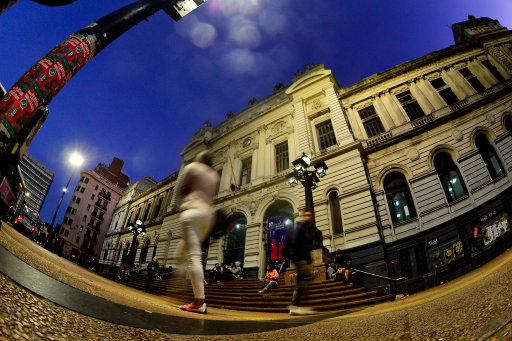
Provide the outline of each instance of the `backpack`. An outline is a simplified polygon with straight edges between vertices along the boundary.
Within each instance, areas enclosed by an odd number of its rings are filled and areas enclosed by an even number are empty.
[[[223,236],[230,231],[230,224],[226,216],[223,211],[219,209],[219,210],[215,211],[215,219],[214,224],[210,233],[209,237],[216,239],[218,239]]]

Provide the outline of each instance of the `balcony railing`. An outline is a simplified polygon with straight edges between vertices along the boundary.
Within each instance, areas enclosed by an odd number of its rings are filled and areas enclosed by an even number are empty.
[[[86,234],[84,237],[86,239],[96,244],[97,242],[97,238],[94,237]]]
[[[104,211],[107,211],[107,204],[108,203],[100,204],[98,200],[96,203],[95,201],[95,206]]]
[[[110,201],[111,199],[111,195],[104,192],[99,192],[99,196],[106,199],[106,200]]]
[[[95,219],[101,221],[99,222],[103,222],[104,218],[102,217],[97,216],[93,215],[90,216]]]

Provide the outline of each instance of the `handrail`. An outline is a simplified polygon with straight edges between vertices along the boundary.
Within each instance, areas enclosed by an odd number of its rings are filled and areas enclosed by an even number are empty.
[[[390,280],[398,281],[403,279],[404,281],[405,279],[405,294],[407,297],[408,293],[407,282],[407,278],[405,277],[398,278],[398,279],[386,277],[371,273],[356,269],[357,272],[359,272],[363,273],[377,277],[378,277]]]

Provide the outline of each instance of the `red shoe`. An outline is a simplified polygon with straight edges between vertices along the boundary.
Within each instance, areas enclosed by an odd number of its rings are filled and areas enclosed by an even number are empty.
[[[192,304],[180,306],[181,311],[182,310],[199,313],[204,314],[207,312],[206,305],[204,302],[203,305],[194,305]]]

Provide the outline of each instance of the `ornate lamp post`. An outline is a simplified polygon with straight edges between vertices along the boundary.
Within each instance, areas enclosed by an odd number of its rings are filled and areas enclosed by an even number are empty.
[[[142,221],[138,219],[137,219],[133,227],[131,224],[128,228],[128,229],[133,235],[132,243],[131,246],[130,251],[125,262],[125,263],[134,266],[137,247],[136,246],[136,240],[138,235],[144,236],[146,233],[146,231],[144,227],[142,227]]]
[[[294,172],[287,175],[288,181],[291,187],[295,187],[300,181],[304,187],[305,193],[305,208],[310,209],[314,211],[313,196],[312,191],[318,187],[319,178],[323,178],[326,174],[327,166],[323,161],[314,164],[315,171],[310,171],[306,169],[311,166],[311,160],[303,152],[303,156],[292,162],[294,168]],[[322,233],[317,229],[315,224],[315,229],[316,231],[314,239],[314,243],[318,244],[317,247],[322,247]]]

